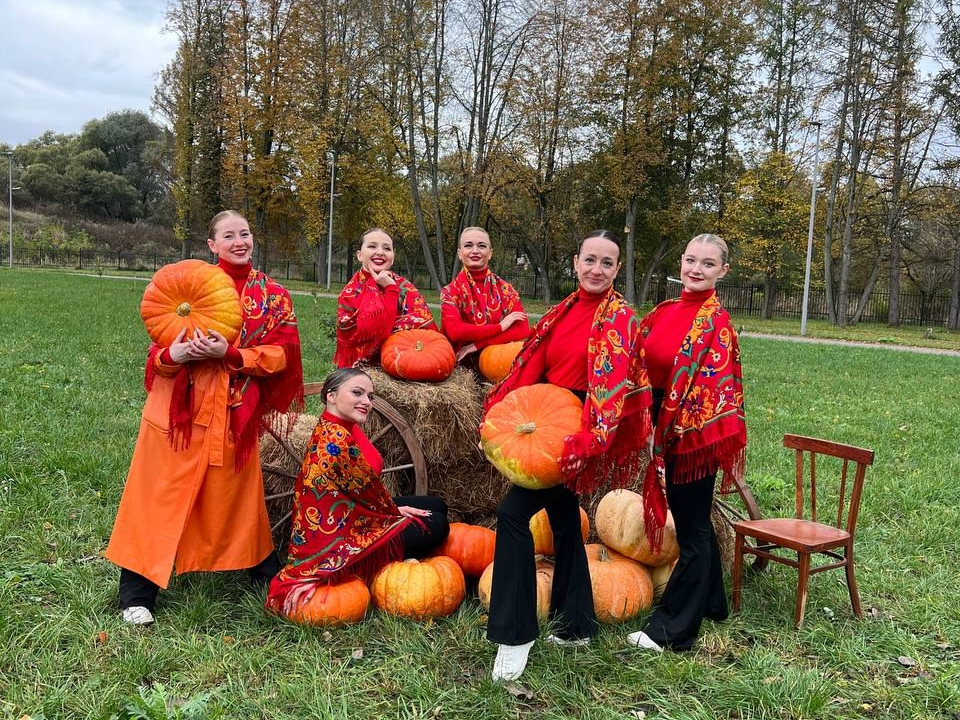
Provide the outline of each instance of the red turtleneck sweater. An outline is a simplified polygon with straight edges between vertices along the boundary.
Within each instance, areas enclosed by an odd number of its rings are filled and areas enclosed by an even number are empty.
[[[352,439],[377,476],[380,475],[383,469],[383,462],[382,457],[363,432],[359,424],[354,421],[342,418],[324,409],[322,415],[323,419],[340,425],[350,432]]]
[[[529,333],[529,323],[525,320],[516,322],[505,331],[501,330],[499,322],[479,325],[464,320],[457,308],[451,305],[441,305],[441,319],[443,332],[457,348],[472,342],[480,350],[492,345],[524,340]],[[467,270],[475,283],[481,284],[486,276],[487,268],[480,270]]]
[[[698,311],[702,305],[716,290],[712,289],[694,292],[683,290],[679,301],[658,310],[650,332],[643,341],[646,363],[652,388],[666,390],[670,383],[670,374],[676,357],[682,343],[689,331]]]

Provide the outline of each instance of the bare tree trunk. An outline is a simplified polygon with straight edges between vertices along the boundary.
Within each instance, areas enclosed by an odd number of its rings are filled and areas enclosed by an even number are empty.
[[[661,235],[659,244],[655,251],[653,256],[642,277],[637,301],[639,305],[646,302],[654,274],[658,271],[670,245],[670,237]]]
[[[636,261],[635,244],[636,240],[635,223],[637,202],[635,198],[628,202],[625,213],[626,217],[625,226],[628,230],[624,243],[624,279],[625,299],[632,304],[636,304],[636,296],[635,265]]]
[[[960,329],[960,237],[955,238],[954,251],[952,259],[952,276],[950,306],[948,322],[949,329],[954,330]]]
[[[860,297],[850,324],[855,325],[860,321],[867,306],[880,274],[882,263],[882,257],[878,249],[877,255],[871,273]]]

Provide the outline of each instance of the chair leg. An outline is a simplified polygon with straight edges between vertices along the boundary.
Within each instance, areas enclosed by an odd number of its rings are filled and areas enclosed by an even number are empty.
[[[799,628],[803,621],[808,589],[808,585],[810,564],[810,555],[806,553],[798,553],[798,558],[799,562],[798,573],[799,573],[795,615],[795,627]]]
[[[736,532],[735,537],[735,546],[732,573],[732,600],[733,612],[739,612],[741,603],[742,570],[743,556],[744,537],[740,532]]]
[[[854,564],[852,555],[848,548],[847,559],[847,564],[845,568],[846,577],[849,593],[854,614],[858,618],[862,617],[862,609],[857,585],[854,573]]]

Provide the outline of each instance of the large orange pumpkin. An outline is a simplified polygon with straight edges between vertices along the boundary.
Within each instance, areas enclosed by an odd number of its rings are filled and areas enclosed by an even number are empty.
[[[616,553],[610,551],[602,545],[594,545],[588,552],[588,565],[593,593],[594,606],[597,618],[600,622],[609,623],[621,622],[632,618],[651,606],[653,599],[653,587],[649,572],[644,566]]]
[[[534,550],[535,554],[551,556],[555,553],[553,533],[546,510],[544,509],[534,515],[530,521],[530,528],[534,541]],[[582,536],[585,542],[589,534],[589,518],[583,508],[579,508],[580,513],[581,531]]]
[[[510,392],[488,411],[481,429],[482,446],[488,460],[514,484],[531,489],[551,487],[564,481],[559,462],[566,436],[576,433],[580,428],[583,403],[569,390],[545,383],[520,387]]]
[[[449,530],[449,535],[443,543],[433,551],[433,555],[450,557],[459,565],[466,577],[479,577],[493,560],[496,540],[496,533],[488,528],[462,523],[451,523]]]
[[[441,382],[451,375],[456,364],[456,358],[452,346],[445,336],[434,330],[414,329],[400,331],[391,335],[381,346],[381,364],[385,372],[395,378],[412,381]]]
[[[317,588],[313,594],[290,619],[297,623],[324,626],[346,623],[359,622],[364,616],[370,604],[370,593],[365,583],[354,575],[344,582]]]
[[[549,612],[554,566],[552,561],[548,559],[539,559],[536,563],[536,577],[537,617],[542,621],[547,619]],[[492,562],[483,573],[478,582],[477,592],[481,605],[489,611],[493,571],[494,564]]]
[[[506,376],[524,341],[506,343],[491,345],[483,349],[479,356],[478,364],[481,375],[491,382],[498,382]]]
[[[617,490],[607,493],[598,503],[594,519],[598,535],[604,544],[631,559],[652,567],[670,563],[679,558],[679,548],[672,514],[668,510],[661,548],[658,553],[653,552],[647,539],[644,520],[644,508],[642,496],[629,490]]]
[[[222,334],[230,344],[239,336],[242,323],[240,300],[233,280],[218,267],[199,259],[190,259],[167,265],[156,272],[145,291],[141,302],[140,313],[145,327],[152,340],[162,347],[170,347],[182,329],[186,329],[188,339],[198,328],[203,334],[212,329]]]
[[[436,556],[419,561],[414,559],[389,563],[376,574],[371,584],[371,593],[374,605],[389,614],[419,619],[450,615],[459,607],[465,596],[465,579],[462,571],[455,561],[445,556]]]

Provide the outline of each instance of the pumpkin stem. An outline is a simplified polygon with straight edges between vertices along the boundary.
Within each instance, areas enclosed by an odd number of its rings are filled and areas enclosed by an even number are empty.
[[[533,433],[536,429],[536,423],[532,421],[531,422],[523,423],[516,426],[516,432],[519,434],[529,434]]]
[[[177,315],[183,317],[189,315],[191,311],[191,306],[189,302],[184,302],[177,306],[176,311]]]
[[[607,550],[606,546],[601,545],[598,555],[599,555],[599,562],[610,562],[611,559]]]
[[[415,345],[415,351],[419,352],[423,350],[424,344],[423,346],[423,342],[418,340]]]

